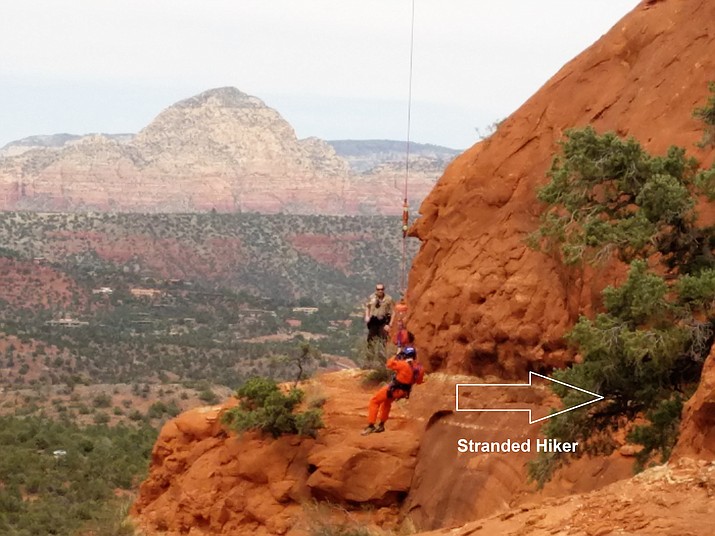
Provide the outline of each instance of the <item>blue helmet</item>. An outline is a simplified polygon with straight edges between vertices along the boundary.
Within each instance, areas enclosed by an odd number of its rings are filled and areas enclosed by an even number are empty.
[[[405,359],[412,359],[416,358],[416,351],[414,347],[408,346],[402,350],[402,353]]]

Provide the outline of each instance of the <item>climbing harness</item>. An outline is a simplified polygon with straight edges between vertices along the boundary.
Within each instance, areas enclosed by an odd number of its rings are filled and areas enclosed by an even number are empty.
[[[387,394],[388,398],[393,399],[394,397],[394,392],[398,390],[402,391],[406,394],[403,398],[409,399],[410,391],[411,393],[412,384],[407,384],[401,383],[393,379],[389,385]]]
[[[388,387],[387,395],[389,399],[394,399],[394,391],[400,390],[404,392],[405,396],[402,398],[409,399],[412,387],[418,382],[423,369],[419,363],[411,363],[412,377],[411,383],[403,383],[398,381],[396,377],[392,379]]]

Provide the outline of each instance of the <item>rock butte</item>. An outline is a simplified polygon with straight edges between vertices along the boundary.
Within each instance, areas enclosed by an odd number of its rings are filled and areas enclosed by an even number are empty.
[[[134,137],[93,135],[67,141],[60,135],[35,138],[56,139],[60,147],[28,149],[21,145],[10,147],[0,162],[0,210],[150,212],[186,212],[205,211],[351,215],[364,214],[400,214],[402,209],[404,166],[387,163],[361,175],[350,171],[348,161],[338,156],[331,145],[317,138],[298,139],[292,127],[276,112],[257,98],[230,87],[210,90],[170,106]],[[410,199],[415,204],[425,197],[444,168],[444,158],[432,153],[429,157],[416,155],[411,164]]]

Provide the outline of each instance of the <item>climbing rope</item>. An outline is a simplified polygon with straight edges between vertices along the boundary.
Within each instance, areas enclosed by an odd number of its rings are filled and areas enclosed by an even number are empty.
[[[406,153],[405,166],[405,173],[403,195],[402,224],[402,253],[400,275],[400,291],[404,299],[406,292],[406,283],[407,271],[406,267],[407,255],[406,245],[407,241],[407,234],[409,222],[408,187],[410,152],[411,130],[412,79],[413,75],[414,38],[415,4],[415,0],[412,0],[412,7],[410,31],[409,73],[408,94],[407,125]]]

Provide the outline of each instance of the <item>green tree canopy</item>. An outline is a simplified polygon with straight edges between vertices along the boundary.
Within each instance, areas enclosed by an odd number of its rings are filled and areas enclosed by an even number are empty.
[[[270,434],[275,438],[285,434],[297,434],[315,437],[318,429],[323,427],[319,410],[308,410],[304,412],[294,413],[294,408],[302,401],[304,394],[300,389],[293,388],[287,394],[283,393],[276,383],[272,380],[264,378],[251,378],[237,392],[237,396],[240,400],[240,405],[224,413],[223,422],[236,431],[257,430],[266,434]]]
[[[686,156],[684,148],[671,147],[664,156],[650,156],[633,137],[625,141],[614,133],[598,134],[591,126],[583,129],[567,131],[565,140],[561,143],[562,153],[555,158],[548,175],[552,181],[538,192],[538,199],[550,205],[542,217],[541,227],[532,237],[532,242],[548,252],[560,251],[564,261],[570,264],[608,259],[613,255],[625,262],[658,254],[662,257],[660,261],[669,269],[687,273],[712,263],[713,236],[711,232],[697,227],[694,195],[706,193],[705,186],[712,181],[712,171],[698,171],[698,161]]]
[[[713,147],[715,144],[715,82],[710,82],[708,85],[709,92],[710,94],[707,102],[704,106],[695,108],[693,112],[694,117],[701,120],[704,126],[704,130],[703,135],[700,141],[697,145],[702,148]]]
[[[616,260],[629,264],[628,276],[620,286],[606,288],[603,293],[603,311],[593,318],[581,317],[566,339],[582,357],[581,362],[554,374],[556,379],[602,394],[606,399],[588,411],[569,412],[550,419],[543,430],[548,437],[580,442],[586,452],[613,448],[610,430],[637,416],[645,417],[649,424],[635,428],[628,439],[645,446],[638,459],[641,465],[658,452],[665,461],[675,441],[684,392],[693,388],[700,376],[703,361],[712,343],[711,309],[715,299],[715,229],[698,226],[697,197],[711,193],[714,170],[700,171],[696,160],[687,156],[683,148],[672,147],[662,156],[650,156],[633,137],[625,140],[612,133],[600,135],[591,127],[568,131],[548,175],[551,181],[538,192],[538,198],[547,204],[539,230],[530,237],[531,245],[556,256],[568,264],[593,263]],[[566,460],[561,456],[542,455],[530,465],[530,476],[540,484],[549,479],[554,469]],[[569,407],[583,401],[580,392],[556,386],[555,390]]]

